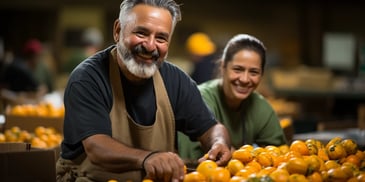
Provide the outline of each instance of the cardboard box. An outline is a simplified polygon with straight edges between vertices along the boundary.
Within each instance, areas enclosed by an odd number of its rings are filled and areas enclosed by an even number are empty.
[[[26,116],[28,117],[23,116],[7,115],[4,117],[6,118],[4,126],[4,132],[6,130],[5,129],[9,129],[14,126],[18,126],[20,129],[29,131],[30,132],[34,132],[35,128],[38,126],[50,127],[54,127],[58,133],[63,134],[63,123],[64,121],[62,116],[62,118],[50,117],[46,117]],[[54,150],[55,160],[58,160],[61,150],[60,146],[58,146],[47,150]]]
[[[56,167],[55,150],[51,150],[35,149],[30,147],[30,144],[24,143],[0,143],[0,181],[5,182],[52,182],[56,181]]]
[[[284,69],[276,68],[272,69],[270,73],[271,81],[273,85],[276,89],[302,89],[317,90],[324,91],[331,90],[332,88],[333,76],[331,72],[327,69],[310,67],[297,67],[299,68],[288,69]]]
[[[64,118],[62,117],[47,117],[27,116],[5,115],[5,121],[4,128],[7,129],[16,126],[20,127],[22,130],[33,131],[38,126],[50,127],[54,127],[59,133],[63,134],[63,126]]]

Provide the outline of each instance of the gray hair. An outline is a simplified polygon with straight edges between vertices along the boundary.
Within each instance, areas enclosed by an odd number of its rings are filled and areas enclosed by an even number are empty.
[[[181,13],[179,5],[173,0],[125,0],[121,3],[120,7],[119,20],[123,25],[126,20],[127,15],[129,14],[132,8],[139,4],[143,4],[161,8],[165,9],[169,11],[172,17],[173,22],[173,26],[172,29],[174,29],[177,23],[177,22],[181,20]]]

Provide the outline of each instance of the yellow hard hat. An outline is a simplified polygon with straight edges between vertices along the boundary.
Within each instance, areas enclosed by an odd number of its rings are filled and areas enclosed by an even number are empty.
[[[199,56],[203,56],[211,54],[215,51],[216,48],[214,43],[211,40],[208,35],[204,34],[206,33],[197,32],[189,36],[189,37],[186,42],[186,47],[188,51],[192,54],[194,54]]]

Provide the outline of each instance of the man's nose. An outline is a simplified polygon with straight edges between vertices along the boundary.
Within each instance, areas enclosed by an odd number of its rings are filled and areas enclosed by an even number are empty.
[[[155,38],[149,37],[141,44],[144,46],[148,52],[152,52],[152,51],[156,50],[156,46],[155,41],[157,40],[153,39]]]

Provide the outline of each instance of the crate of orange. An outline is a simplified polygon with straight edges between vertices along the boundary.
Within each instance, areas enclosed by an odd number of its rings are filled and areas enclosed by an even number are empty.
[[[4,129],[8,129],[14,127],[14,126],[19,127],[25,130],[32,131],[38,126],[51,127],[55,128],[57,132],[63,133],[64,107],[56,107],[49,103],[40,103],[38,104],[29,104],[17,105],[10,107],[6,107],[5,122]]]

